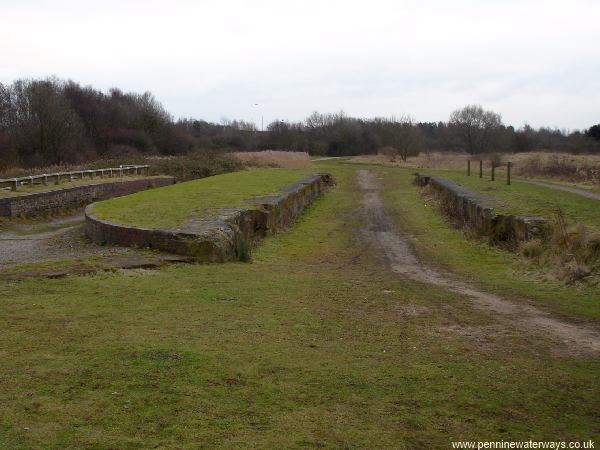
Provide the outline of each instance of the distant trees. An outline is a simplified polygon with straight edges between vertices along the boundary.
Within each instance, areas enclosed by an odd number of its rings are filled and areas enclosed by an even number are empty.
[[[394,118],[388,119],[376,119],[375,121],[378,126],[381,137],[381,141],[386,144],[379,151],[395,158],[399,157],[402,161],[406,162],[409,156],[414,156],[418,155],[423,146],[423,133],[411,116],[402,116],[398,119]]]
[[[242,122],[233,122],[221,125],[189,120],[174,122],[173,118],[149,92],[143,94],[125,93],[118,89],[111,89],[107,94],[89,87],[83,87],[72,81],[61,81],[55,77],[42,80],[18,80],[9,85],[0,84],[0,168],[10,166],[40,166],[67,163],[78,163],[101,157],[147,154],[178,155],[200,149],[229,148],[247,150],[256,149],[258,139],[254,125]]]
[[[4,134],[1,144],[11,159],[17,159],[26,165],[54,164],[64,160],[77,159],[77,153],[87,151],[84,133],[84,128],[79,118],[61,92],[58,79],[49,79],[38,81],[17,81],[10,86],[1,86],[0,91],[0,133]]]
[[[600,141],[600,123],[589,128],[585,133],[586,136],[593,139],[597,141]]]
[[[464,150],[471,154],[478,153],[483,153],[489,151],[499,135],[502,125],[501,116],[493,111],[486,111],[479,105],[468,105],[453,112],[450,117],[449,124],[461,138],[464,145]]]
[[[9,166],[39,166],[66,163],[79,163],[98,158],[143,155],[179,155],[203,150],[246,151],[265,149],[305,151],[315,155],[343,156],[384,152],[404,160],[424,149],[431,151],[466,151],[470,153],[543,150],[573,152],[600,152],[600,124],[591,127],[583,133],[547,128],[532,129],[528,124],[519,129],[503,125],[499,114],[485,110],[479,105],[470,105],[452,112],[448,122],[417,123],[409,116],[367,119],[350,117],[342,111],[335,113],[313,113],[303,121],[290,122],[277,119],[269,124],[263,133],[251,122],[226,120],[216,123],[193,119],[175,120],[150,93],[125,93],[116,88],[104,93],[89,86],[84,87],[74,82],[49,78],[42,80],[18,80],[9,85],[0,84],[0,169]]]

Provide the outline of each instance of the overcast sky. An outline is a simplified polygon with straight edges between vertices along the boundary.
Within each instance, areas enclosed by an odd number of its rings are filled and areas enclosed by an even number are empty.
[[[345,111],[349,115],[364,117],[410,114],[420,121],[446,120],[453,109],[475,102],[500,113],[507,124],[583,129],[600,121],[600,0],[490,0],[346,1],[223,0],[119,1],[0,0],[0,82],[8,83],[18,78],[55,75],[105,90],[114,86],[129,91],[151,91],[175,117],[191,117],[217,121],[223,118],[251,120],[260,125],[262,115],[266,123],[274,119],[300,120],[315,110],[323,112]]]

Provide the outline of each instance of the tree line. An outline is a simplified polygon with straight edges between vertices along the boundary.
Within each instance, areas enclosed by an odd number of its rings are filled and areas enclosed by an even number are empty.
[[[223,120],[220,124],[193,119],[175,120],[149,92],[143,94],[125,93],[116,88],[105,92],[70,81],[49,78],[38,80],[18,80],[8,85],[0,84],[0,167],[20,166],[25,167],[80,163],[101,158],[147,155],[180,155],[203,151],[225,150],[246,151],[266,149],[304,151],[314,155],[339,156],[384,153],[404,159],[425,149],[429,151],[466,151],[470,153],[503,152],[520,152],[538,150],[576,152],[600,152],[600,123],[583,132],[544,128],[534,129],[527,125],[517,129],[503,124],[500,115],[476,105],[467,106],[452,113],[447,122],[418,123],[408,116],[365,119],[350,117],[343,113],[314,113],[301,122],[275,120],[261,133],[252,122]]]

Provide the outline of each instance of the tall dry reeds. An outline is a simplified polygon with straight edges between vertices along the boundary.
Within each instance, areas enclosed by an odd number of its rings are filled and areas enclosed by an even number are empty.
[[[467,159],[473,159],[477,157],[466,153],[444,152],[422,152],[416,156],[409,156],[406,161],[395,159],[386,154],[370,155],[364,155],[353,157],[351,161],[360,163],[389,165],[402,167],[417,168],[448,169],[466,169],[467,163]]]
[[[509,158],[513,163],[513,173],[518,176],[530,178],[548,178],[571,182],[600,185],[600,155],[575,155],[564,153],[554,153],[533,152],[528,153],[509,155],[504,155],[503,160]]]
[[[264,150],[266,151],[252,152],[236,152],[231,154],[237,159],[247,166],[254,167],[269,167],[292,168],[302,168],[309,167],[311,162],[308,153],[304,152],[278,151],[270,150]]]

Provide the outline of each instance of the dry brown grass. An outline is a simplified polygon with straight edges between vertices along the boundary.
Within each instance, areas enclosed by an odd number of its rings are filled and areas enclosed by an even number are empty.
[[[304,152],[278,151],[266,150],[265,151],[253,152],[237,152],[233,153],[234,157],[241,161],[244,165],[254,167],[270,167],[293,168],[300,168],[309,167],[311,163],[310,158],[308,153]]]
[[[600,155],[576,155],[565,153],[533,152],[512,154],[493,153],[482,155],[470,155],[466,153],[440,152],[423,152],[419,156],[409,157],[405,163],[386,155],[365,155],[353,157],[351,161],[363,163],[369,163],[403,167],[460,170],[466,170],[468,158],[475,162],[481,158],[487,163],[493,159],[497,165],[504,165],[510,161],[513,165],[513,174],[525,178],[553,179],[562,181],[600,186]],[[472,169],[476,167],[472,164]]]
[[[405,163],[399,159],[395,159],[388,155],[381,154],[379,155],[364,155],[353,157],[351,161],[360,163],[381,164],[401,167],[418,168],[449,169],[465,169],[469,158],[473,159],[473,156],[466,153],[440,152],[423,152],[417,156],[410,156]]]
[[[533,178],[550,178],[565,181],[579,183],[584,183],[594,185],[600,185],[600,155],[576,155],[565,153],[554,153],[533,152],[503,156],[503,160],[511,160],[514,164],[514,174],[518,176]]]

